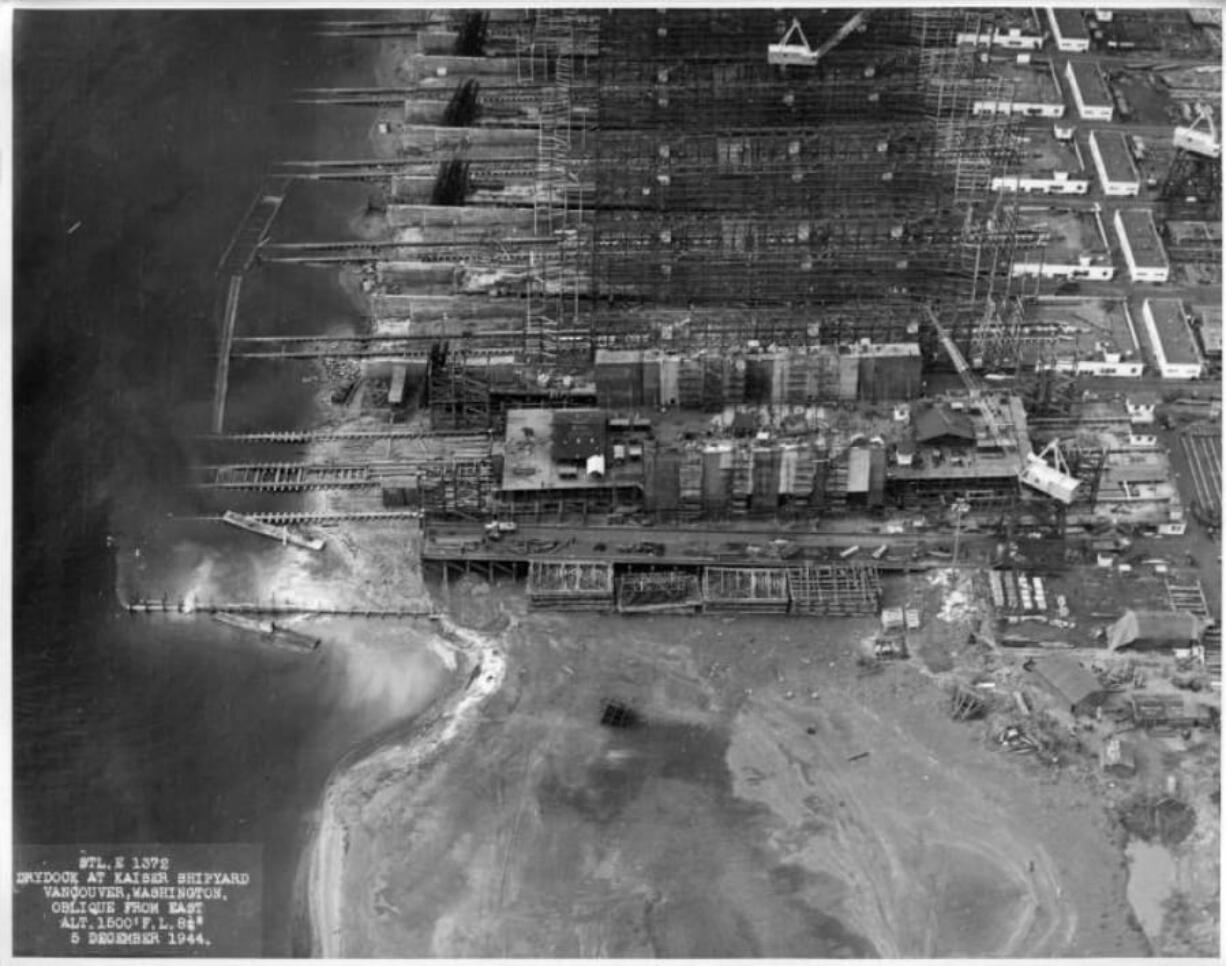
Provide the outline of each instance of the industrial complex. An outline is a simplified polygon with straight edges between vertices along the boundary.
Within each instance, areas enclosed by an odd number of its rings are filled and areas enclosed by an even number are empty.
[[[210,435],[201,442],[197,482],[222,519],[282,536],[361,544],[366,531],[397,535],[442,597],[456,580],[521,581],[530,610],[647,614],[756,615],[877,621],[865,667],[922,661],[943,680],[955,720],[987,719],[998,747],[1052,767],[1086,762],[1105,799],[1124,807],[1163,800],[1197,812],[1198,849],[1217,848],[1216,733],[1220,704],[1221,334],[1221,19],[1185,10],[916,8],[415,11],[384,20],[326,20],[324,30],[393,45],[396,71],[379,86],[303,90],[323,110],[368,112],[371,138],[356,158],[286,159],[270,171],[219,265],[220,353]],[[271,336],[247,307],[246,288],[318,269],[340,271],[363,317],[359,325]],[[226,416],[230,380],[264,367],[292,367],[319,383],[319,410],[308,428],[232,426]],[[338,185],[367,188],[370,203],[330,237],[285,239],[277,230],[297,195]],[[949,603],[915,589],[948,572],[972,602],[965,622],[944,629]],[[1217,887],[1187,914],[1201,929]]]

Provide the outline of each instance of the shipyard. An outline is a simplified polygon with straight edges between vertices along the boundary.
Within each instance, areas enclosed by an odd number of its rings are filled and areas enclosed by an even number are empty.
[[[425,709],[344,754],[327,781],[294,882],[296,948],[321,957],[1219,957],[1222,463],[1221,24],[1220,10],[960,7],[686,8],[313,11],[313,30],[372,65],[366,82],[324,76],[294,93],[298,105],[364,133],[337,156],[284,156],[253,177],[251,203],[216,249],[212,397],[200,402],[182,487],[191,506],[113,542],[119,618],[159,626],[206,625],[230,646],[269,650],[285,668],[412,640],[448,682]],[[289,384],[311,399],[307,410],[257,407]],[[246,883],[246,873],[177,873],[180,884]]]

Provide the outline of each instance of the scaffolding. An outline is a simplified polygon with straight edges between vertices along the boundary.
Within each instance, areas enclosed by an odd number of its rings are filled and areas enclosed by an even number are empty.
[[[788,569],[787,575],[792,614],[839,616],[875,615],[880,606],[881,588],[876,566],[860,564],[841,564],[823,565],[811,564],[806,566]]]
[[[446,343],[437,343],[431,348],[427,373],[427,395],[432,430],[436,432],[483,430],[491,426],[491,388],[489,374],[478,367],[470,364],[463,350],[451,350]]]
[[[702,608],[702,595],[698,574],[677,570],[629,573],[618,578],[617,606],[620,613],[645,613],[667,611],[692,611]]]
[[[707,347],[719,352],[746,338],[793,346],[916,341],[915,304],[936,305],[956,341],[974,358],[1008,358],[1017,339],[999,311],[1012,298],[1011,266],[1017,244],[1016,199],[990,193],[991,182],[1014,160],[1017,120],[1007,111],[980,111],[981,102],[1009,105],[1014,89],[956,42],[968,19],[962,10],[880,10],[812,68],[777,68],[768,63],[763,51],[787,29],[788,20],[759,9],[539,11],[499,25],[501,44],[512,52],[505,74],[460,60],[447,99],[479,74],[475,125],[506,123],[508,130],[536,129],[531,150],[508,149],[505,135],[491,134],[436,160],[398,159],[335,173],[395,177],[403,188],[437,176],[439,162],[465,164],[469,182],[468,205],[531,211],[531,236],[460,247],[428,242],[411,252],[416,261],[455,265],[454,294],[503,297],[523,319],[521,359],[551,367],[583,364],[595,348]],[[846,20],[845,10],[806,10],[801,17],[810,36],[832,36]],[[441,107],[445,93],[421,80],[420,97]],[[660,318],[683,308],[692,316],[684,326],[667,326]]]
[[[531,560],[529,566],[527,590],[530,606],[534,609],[571,610],[612,610],[614,598],[613,564],[600,561],[553,561]]]
[[[1008,247],[1014,226],[1007,214],[981,205],[992,179],[1009,161],[1015,123],[1008,114],[975,115],[979,100],[1008,101],[1013,92],[955,46],[963,14],[900,10],[875,12],[865,32],[853,35],[816,69],[780,70],[768,65],[761,51],[787,27],[764,11],[618,11],[602,18],[599,45],[592,225],[592,295],[615,305],[690,306],[699,312],[728,302],[753,310],[807,306],[843,316],[843,324],[819,328],[772,319],[793,344],[873,338],[905,339],[906,322],[883,333],[874,302],[947,301],[951,306],[975,304],[1008,278]],[[651,338],[598,310],[594,326],[598,344],[649,343]],[[808,33],[837,30],[843,11],[805,12]],[[973,328],[969,322],[958,334],[968,342]]]
[[[703,592],[704,610],[711,612],[725,612],[786,614],[788,610],[789,602],[787,571],[781,568],[727,567],[706,567],[703,576]]]

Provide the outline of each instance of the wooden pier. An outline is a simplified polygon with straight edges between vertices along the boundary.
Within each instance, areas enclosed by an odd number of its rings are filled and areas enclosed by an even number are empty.
[[[228,392],[228,379],[232,344],[237,321],[237,313],[243,278],[241,274],[230,276],[228,286],[221,332],[217,371],[216,372],[211,427],[214,434],[223,432],[225,409]]]
[[[329,465],[325,464],[263,463],[258,464],[241,464],[208,468],[208,477],[201,485],[207,488],[283,492],[326,489],[378,488],[381,482],[368,464]]]
[[[124,608],[131,615],[156,614],[189,616],[198,614],[211,615],[221,614],[267,616],[304,616],[439,620],[438,611],[403,608],[351,607],[286,603],[211,602],[205,603],[162,598],[158,599],[140,599],[124,603]]]
[[[243,276],[253,266],[259,249],[265,244],[273,223],[282,206],[293,178],[281,176],[268,176],[262,180],[256,195],[219,260],[217,272],[228,279],[221,327],[218,360],[215,382],[211,426],[214,433],[219,434],[223,431],[231,354],[237,323],[237,316]]]

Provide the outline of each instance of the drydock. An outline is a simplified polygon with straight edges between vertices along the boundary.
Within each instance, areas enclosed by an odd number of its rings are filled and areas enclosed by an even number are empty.
[[[989,720],[993,746],[1049,764],[1085,763],[1105,801],[1171,802],[1203,813],[1204,855],[1216,848],[1218,805],[1208,795],[1220,705],[1221,327],[1220,18],[1189,10],[918,9],[415,11],[380,20],[320,20],[325,34],[378,45],[389,65],[374,84],[301,90],[301,101],[369,119],[369,139],[346,158],[286,158],[267,174],[218,267],[219,355],[210,434],[196,441],[201,514],[318,554],[360,560],[375,539],[426,575],[444,608],[457,582],[519,580],[529,609],[637,615],[688,614],[707,622],[787,616],[786,625],[870,618],[878,627],[861,672],[921,659],[948,691],[954,721]],[[314,331],[271,334],[246,301],[251,284],[292,286],[308,272],[340,275],[357,317]],[[230,385],[285,367],[319,386],[311,427],[227,425]],[[367,200],[331,238],[281,235],[284,209],[338,192]],[[311,606],[207,605],[206,612],[311,613]],[[368,606],[367,616],[429,617],[430,608]],[[1167,772],[1128,765],[1169,753]],[[291,536],[290,526],[308,526],[327,539]]]

